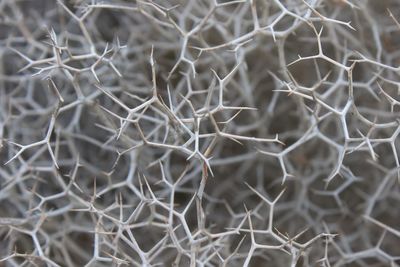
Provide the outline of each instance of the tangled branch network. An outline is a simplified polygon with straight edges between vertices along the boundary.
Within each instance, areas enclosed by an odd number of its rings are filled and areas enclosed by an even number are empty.
[[[400,266],[400,22],[400,2],[396,0],[169,0],[0,0],[0,266],[326,266]]]

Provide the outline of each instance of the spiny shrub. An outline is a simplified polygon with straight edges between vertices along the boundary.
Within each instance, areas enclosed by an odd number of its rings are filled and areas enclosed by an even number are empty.
[[[399,191],[400,169],[399,157],[400,141],[400,5],[398,0],[232,0],[135,0],[1,0],[0,8],[0,266],[343,266],[400,266],[400,196]]]

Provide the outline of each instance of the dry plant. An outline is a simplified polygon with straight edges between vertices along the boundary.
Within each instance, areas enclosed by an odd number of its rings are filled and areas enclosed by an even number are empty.
[[[131,0],[0,0],[0,266],[381,266],[400,266],[400,161],[400,3],[396,0],[231,0]]]

